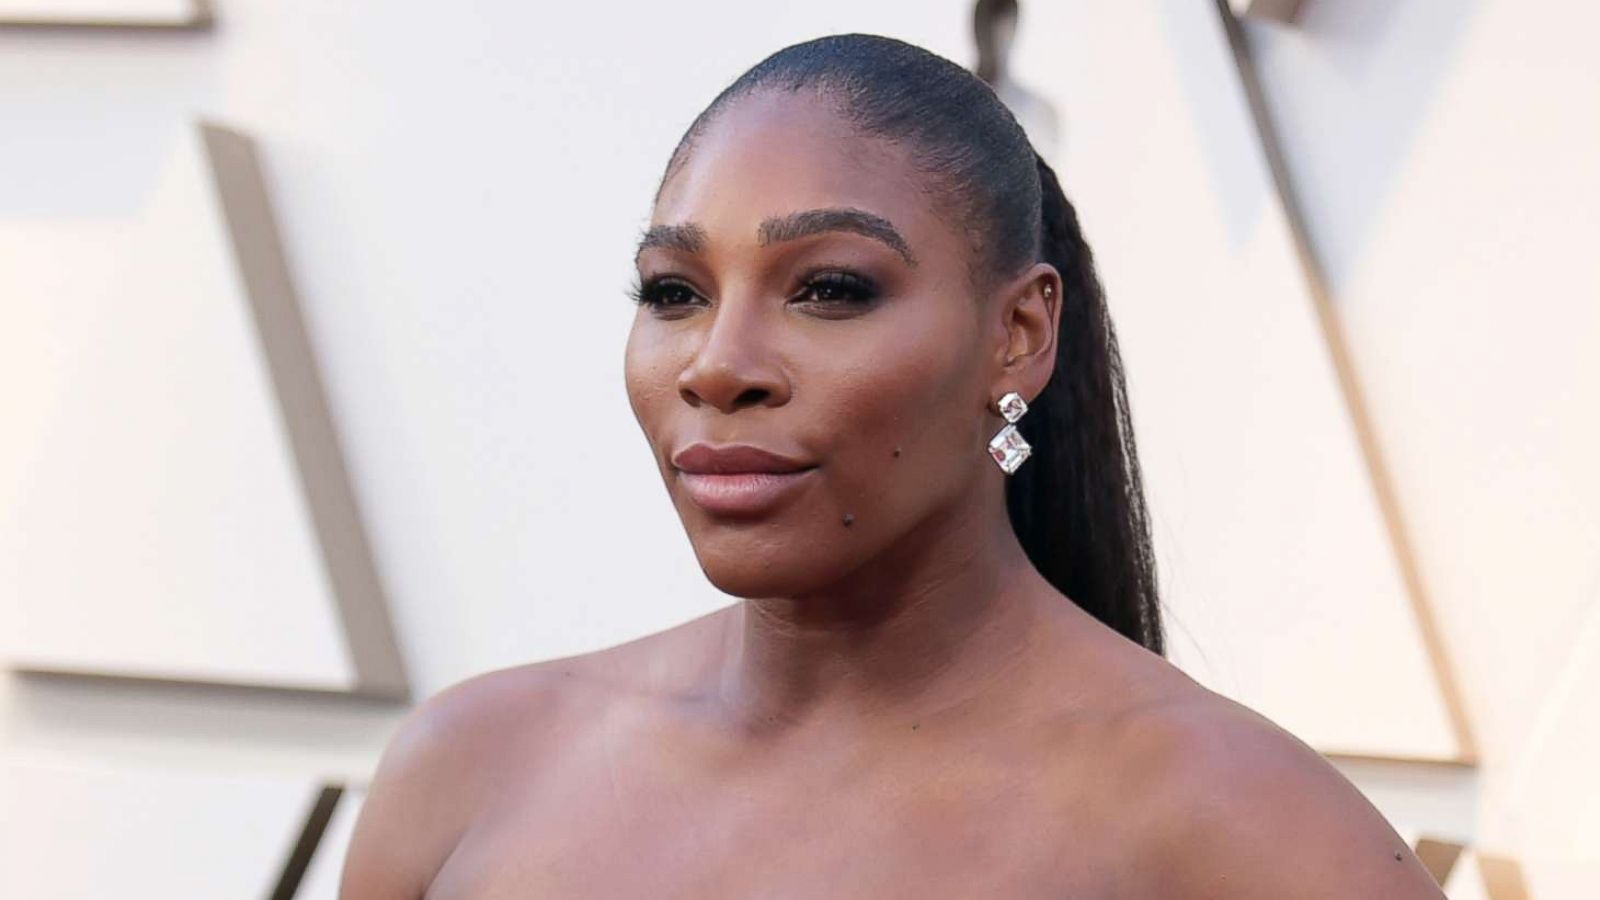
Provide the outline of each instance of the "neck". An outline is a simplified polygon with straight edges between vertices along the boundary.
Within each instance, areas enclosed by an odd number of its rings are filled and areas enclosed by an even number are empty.
[[[722,700],[738,719],[756,732],[779,732],[818,720],[872,722],[930,715],[971,699],[1020,661],[1040,636],[1053,607],[1069,606],[1032,567],[1011,529],[1002,498],[980,516],[938,515],[839,583],[803,596],[745,600],[728,620],[720,685]]]

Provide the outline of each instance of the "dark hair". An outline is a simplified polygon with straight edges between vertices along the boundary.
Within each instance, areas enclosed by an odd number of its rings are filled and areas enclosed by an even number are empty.
[[[1064,284],[1054,374],[1018,426],[1035,454],[1007,483],[1007,504],[1010,521],[1031,562],[1054,587],[1106,625],[1155,652],[1164,650],[1150,533],[1117,342],[1090,250],[1052,169],[1035,151],[1013,115],[982,80],[954,63],[921,48],[886,37],[852,34],[824,37],[785,48],[763,60],[732,83],[697,117],[678,145],[666,172],[669,178],[705,127],[730,101],[760,89],[815,93],[864,134],[885,137],[905,145],[937,197],[948,201],[972,241],[977,282],[1015,274],[1041,260],[1057,268]]]

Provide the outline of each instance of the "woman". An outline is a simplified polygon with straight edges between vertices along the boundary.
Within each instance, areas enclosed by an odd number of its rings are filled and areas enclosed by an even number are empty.
[[[1200,687],[1165,662],[1146,520],[1114,335],[1073,209],[1015,121],[981,81],[948,61],[896,40],[850,34],[788,47],[746,72],[693,123],[668,164],[638,256],[638,310],[624,366],[631,403],[708,579],[742,601],[673,629],[596,653],[488,673],[437,694],[410,717],[387,748],[348,853],[344,898],[717,897],[1438,898],[1426,871],[1375,810],[1319,756],[1262,718]]]

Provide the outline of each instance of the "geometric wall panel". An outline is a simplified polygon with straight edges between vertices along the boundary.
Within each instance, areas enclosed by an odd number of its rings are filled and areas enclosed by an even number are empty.
[[[1331,289],[1328,271],[1313,242],[1303,206],[1297,194],[1285,151],[1267,101],[1256,59],[1239,16],[1220,0],[1215,4],[1225,28],[1260,141],[1261,149],[1277,192],[1278,205],[1284,215],[1322,331],[1380,508],[1434,677],[1460,749],[1458,762],[1475,762],[1477,749],[1457,674],[1422,574],[1415,544],[1399,498],[1400,493],[1369,410],[1366,387],[1351,350],[1344,318]],[[1298,14],[1301,4],[1297,2],[1251,4],[1251,12],[1289,22]]]
[[[1455,761],[1470,759],[1470,747],[1441,689],[1339,380],[1297,253],[1292,230],[1262,151],[1223,23],[1212,3],[1043,4],[1030,7],[1025,31],[1051,39],[1018,47],[1019,79],[1045,91],[1066,120],[1064,147],[1055,161],[1094,251],[1120,338],[1151,515],[1172,659],[1198,680],[1253,707],[1329,755]]]
[[[1316,0],[1292,30],[1265,23],[1246,27],[1249,49],[1331,292],[1349,331],[1416,547],[1487,762],[1479,778],[1481,803],[1469,832],[1488,851],[1516,858],[1536,898],[1600,898],[1600,717],[1595,716],[1600,655],[1600,502],[1600,272],[1593,249],[1600,240],[1600,115],[1600,72],[1593,50],[1600,5],[1566,4],[1561,18],[1527,18],[1526,5],[1506,0],[1391,4],[1382,0]]]
[[[0,268],[0,428],[0,637],[0,655],[20,669],[405,696],[404,673],[252,147],[242,135],[207,124],[173,142],[158,171],[128,171],[129,198],[99,214],[9,216],[0,204],[0,246],[30,249]]]
[[[0,897],[63,900],[101,900],[114,897],[268,898],[301,836],[307,814],[321,791],[311,780],[163,771],[88,769],[30,763],[0,764]]]
[[[209,0],[0,0],[0,26],[80,27],[182,29],[207,27],[212,20]]]

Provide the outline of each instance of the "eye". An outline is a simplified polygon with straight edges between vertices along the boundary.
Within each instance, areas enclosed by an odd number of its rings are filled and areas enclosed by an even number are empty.
[[[830,270],[811,274],[805,277],[800,290],[792,299],[796,302],[835,307],[866,306],[878,297],[878,289],[872,281],[854,273],[845,271]]]
[[[679,311],[704,302],[697,291],[687,281],[671,276],[658,276],[644,279],[631,293],[636,303],[650,307],[658,312],[671,311]]]

